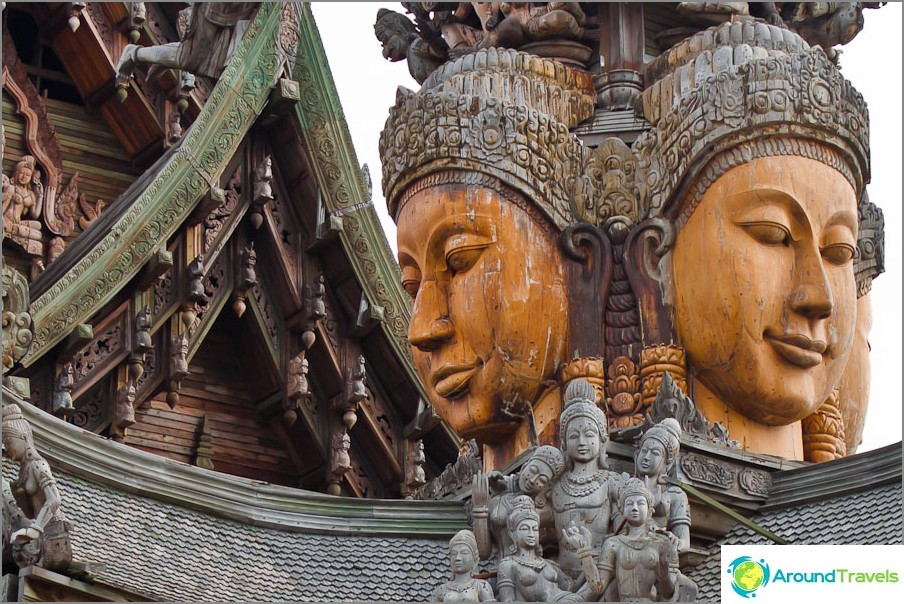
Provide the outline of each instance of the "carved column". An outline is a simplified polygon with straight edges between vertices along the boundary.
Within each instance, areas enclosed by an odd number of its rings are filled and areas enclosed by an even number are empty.
[[[600,38],[600,55],[603,60],[602,73],[594,78],[597,94],[598,108],[610,110],[632,110],[636,101],[643,89],[643,80],[642,73],[644,50],[644,36],[643,5],[639,3],[621,2],[612,2],[599,4]]]

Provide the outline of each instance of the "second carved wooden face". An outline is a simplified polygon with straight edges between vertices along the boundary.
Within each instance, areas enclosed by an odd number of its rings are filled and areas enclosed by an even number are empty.
[[[728,407],[755,421],[771,425],[786,425],[814,413],[837,385],[851,349],[856,318],[856,293],[852,261],[857,242],[857,208],[854,188],[841,173],[816,160],[796,156],[762,157],[728,171],[714,182],[676,238],[671,261],[676,329],[698,379]]]
[[[442,184],[418,191],[403,205],[398,215],[398,246],[403,286],[414,300],[409,330],[415,363],[435,408],[463,438],[479,438],[487,442],[499,440],[516,428],[562,364],[566,346],[568,312],[563,265],[556,232],[520,200],[508,199],[494,189],[460,184]]]

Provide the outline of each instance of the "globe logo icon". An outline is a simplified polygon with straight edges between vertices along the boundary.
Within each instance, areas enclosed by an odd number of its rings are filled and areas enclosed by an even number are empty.
[[[768,564],[763,560],[757,561],[748,556],[741,556],[732,561],[728,567],[728,573],[732,578],[732,588],[739,595],[745,598],[751,598],[756,597],[756,591],[768,584],[770,577],[770,570]]]

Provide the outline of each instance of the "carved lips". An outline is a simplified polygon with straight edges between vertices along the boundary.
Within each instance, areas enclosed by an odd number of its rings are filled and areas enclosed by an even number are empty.
[[[773,335],[768,329],[764,335],[777,354],[792,365],[804,368],[811,368],[820,364],[828,347],[826,342],[819,340],[812,340],[803,334]]]
[[[445,365],[433,374],[433,379],[434,389],[439,396],[448,399],[454,399],[465,393],[468,389],[470,380],[476,373],[478,366],[478,362],[465,365]]]

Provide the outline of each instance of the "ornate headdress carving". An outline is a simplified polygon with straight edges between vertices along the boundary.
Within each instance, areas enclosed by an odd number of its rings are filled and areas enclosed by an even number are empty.
[[[411,183],[440,171],[460,171],[491,176],[526,196],[561,230],[575,220],[570,193],[581,170],[583,147],[568,129],[592,115],[594,103],[592,81],[589,74],[571,69],[555,61],[515,51],[491,48],[467,55],[445,65],[431,75],[417,94],[400,87],[380,140],[380,153],[383,160],[383,187],[390,213],[395,219]]]
[[[459,531],[450,539],[449,544],[450,549],[456,545],[462,544],[467,546],[471,551],[476,563],[479,558],[478,547],[474,533],[470,530],[465,529]]]
[[[665,418],[658,423],[647,429],[641,438],[641,443],[647,439],[652,439],[660,442],[663,446],[666,453],[666,468],[675,461],[679,452],[681,427],[677,420],[673,418]]]
[[[528,463],[535,460],[539,460],[548,466],[551,470],[553,475],[551,480],[553,480],[562,474],[565,468],[565,457],[561,450],[555,447],[548,445],[542,445],[535,450],[529,458]]]
[[[749,18],[741,18],[696,34],[657,58],[645,68],[646,88],[642,95],[643,114],[653,127],[635,142],[650,193],[648,215],[661,215],[686,221],[709,185],[728,170],[760,156],[795,155],[816,159],[838,170],[850,181],[859,199],[869,178],[868,112],[864,100],[819,47],[810,48],[804,40],[792,32]]]
[[[647,501],[649,507],[653,508],[653,498],[651,492],[645,484],[644,481],[638,478],[630,478],[624,485],[622,488],[619,499],[619,508],[623,509],[625,503],[629,497],[640,495],[644,496]]]
[[[600,434],[601,441],[606,441],[608,437],[607,420],[604,412],[595,403],[596,391],[588,381],[581,379],[575,379],[570,382],[566,388],[565,399],[565,407],[561,414],[560,419],[561,449],[566,449],[566,431],[569,424],[576,419],[585,418],[594,423]]]
[[[2,428],[3,432],[25,439],[30,443],[33,438],[31,426],[22,414],[21,409],[16,403],[8,403],[3,406],[2,411]]]
[[[514,532],[518,525],[525,519],[532,519],[539,523],[539,516],[532,498],[526,495],[519,495],[512,500],[511,507],[507,520],[507,527],[510,532]]]

